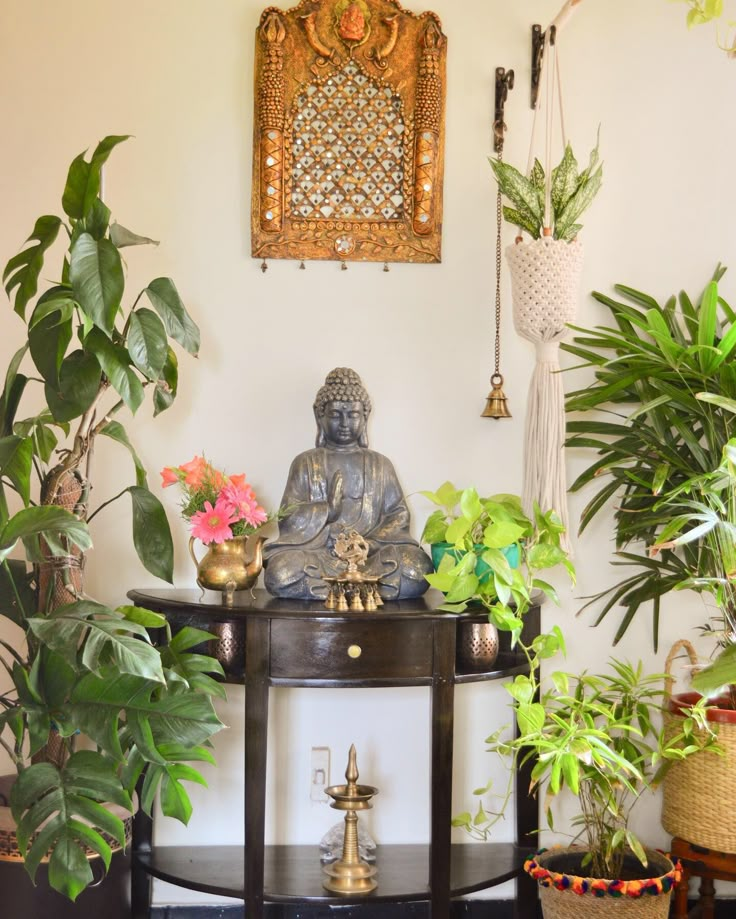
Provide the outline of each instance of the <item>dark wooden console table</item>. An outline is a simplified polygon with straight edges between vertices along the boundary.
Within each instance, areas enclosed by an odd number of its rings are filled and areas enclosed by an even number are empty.
[[[214,593],[201,602],[199,590],[133,590],[127,595],[136,604],[165,614],[175,629],[187,625],[211,629],[223,624],[244,628],[245,678],[245,846],[152,847],[152,822],[144,816],[137,817],[134,839],[133,919],[148,919],[151,876],[191,889],[244,899],[246,919],[262,919],[264,902],[331,904],[429,901],[431,919],[449,919],[452,898],[487,888],[513,878],[519,878],[515,916],[526,919],[536,913],[536,886],[521,873],[524,856],[535,847],[536,803],[526,795],[529,773],[517,776],[516,842],[451,845],[451,794],[453,747],[454,689],[456,684],[507,678],[527,670],[523,657],[503,649],[491,672],[458,672],[456,665],[456,637],[462,621],[484,621],[483,613],[450,615],[435,610],[442,598],[387,603],[377,612],[337,612],[321,609],[318,603],[274,599],[263,591],[239,595],[241,605],[225,609]],[[305,687],[375,687],[426,686],[430,687],[431,725],[430,839],[428,845],[382,845],[377,848],[378,889],[360,898],[334,896],[323,889],[318,846],[264,846],[269,686]],[[539,632],[539,608],[530,610],[526,628],[530,636]]]

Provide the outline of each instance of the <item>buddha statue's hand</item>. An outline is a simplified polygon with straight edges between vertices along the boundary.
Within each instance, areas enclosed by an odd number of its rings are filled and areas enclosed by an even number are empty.
[[[339,469],[334,475],[331,481],[328,494],[328,513],[327,522],[331,523],[339,519],[342,513],[343,503],[344,487],[343,474]]]

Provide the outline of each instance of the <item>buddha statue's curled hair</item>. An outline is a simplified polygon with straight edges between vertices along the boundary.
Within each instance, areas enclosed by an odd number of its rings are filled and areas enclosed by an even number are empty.
[[[370,398],[362,383],[360,376],[353,370],[349,368],[334,368],[327,376],[324,384],[319,390],[315,399],[314,408],[317,415],[322,415],[327,404],[331,402],[361,402],[366,416],[371,410]]]

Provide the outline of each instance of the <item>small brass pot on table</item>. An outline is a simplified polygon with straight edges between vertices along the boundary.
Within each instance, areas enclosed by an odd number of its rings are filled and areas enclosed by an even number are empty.
[[[235,591],[250,589],[254,586],[262,569],[263,561],[262,547],[266,537],[253,535],[252,539],[253,545],[253,555],[251,559],[247,558],[249,536],[236,536],[219,544],[215,543],[209,544],[207,553],[198,561],[194,551],[194,536],[189,539],[189,551],[197,569],[197,583],[200,589],[221,590],[223,606],[233,607]]]

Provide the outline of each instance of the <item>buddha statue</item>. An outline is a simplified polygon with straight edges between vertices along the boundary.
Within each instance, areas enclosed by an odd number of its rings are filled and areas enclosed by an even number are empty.
[[[265,547],[265,587],[274,596],[301,599],[324,599],[329,591],[323,578],[341,575],[346,568],[333,553],[336,540],[346,530],[355,530],[368,542],[369,552],[363,573],[379,578],[379,592],[384,599],[418,598],[428,587],[425,575],[433,570],[430,560],[409,533],[410,515],[393,466],[385,456],[369,449],[366,428],[372,404],[357,372],[347,368],[337,368],[329,373],[315,400],[314,411],[317,427],[316,448],[301,453],[292,462],[281,505],[287,515],[280,520],[278,538]]]

